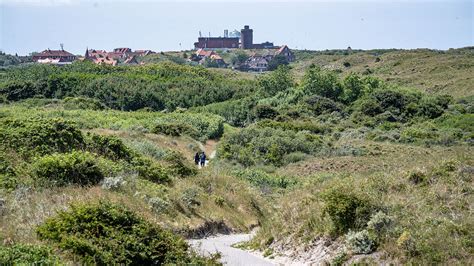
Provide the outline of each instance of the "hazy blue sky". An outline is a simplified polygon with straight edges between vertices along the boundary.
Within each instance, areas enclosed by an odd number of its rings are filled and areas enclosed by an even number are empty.
[[[279,2],[264,0],[252,1],[248,0],[236,1],[223,0],[219,1],[203,1],[193,0],[173,2],[167,1],[95,0],[0,0],[0,49],[8,53],[28,54],[33,51],[40,51],[47,48],[58,49],[60,43],[64,43],[66,50],[82,54],[86,47],[109,50],[115,47],[130,47],[134,49],[149,49],[160,51],[190,49],[197,38],[200,30],[207,35],[209,31],[214,36],[223,35],[223,29],[240,29],[248,23],[254,30],[254,42],[272,41],[276,44],[288,44],[291,48],[320,50],[351,47],[355,49],[388,48],[426,48],[447,49],[474,45],[473,19],[474,5],[472,0],[400,0],[396,1],[374,0],[354,1],[348,0],[322,1],[318,0]]]

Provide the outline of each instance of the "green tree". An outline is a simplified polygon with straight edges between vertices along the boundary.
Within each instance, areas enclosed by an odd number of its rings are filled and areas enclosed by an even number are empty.
[[[362,80],[360,76],[354,73],[351,73],[350,75],[345,78],[343,83],[344,85],[344,96],[343,98],[345,102],[350,103],[355,101],[356,100],[363,94],[365,85],[363,80]]]
[[[328,98],[338,101],[342,95],[343,91],[342,86],[340,83],[336,74],[332,72],[322,70],[318,67],[313,64],[308,69],[305,74],[303,78],[302,85],[304,91],[308,94],[316,94]]]
[[[294,87],[295,83],[290,71],[289,67],[285,66],[281,66],[271,73],[264,76],[258,80],[259,87],[261,88],[265,96],[272,96],[279,92],[284,91],[290,88]]]
[[[280,66],[284,65],[288,65],[289,63],[286,57],[282,55],[276,55],[268,64],[268,70],[272,71],[273,70],[277,69]]]
[[[232,65],[239,65],[245,62],[249,57],[246,53],[242,52],[237,52],[236,54],[232,56],[231,61]]]

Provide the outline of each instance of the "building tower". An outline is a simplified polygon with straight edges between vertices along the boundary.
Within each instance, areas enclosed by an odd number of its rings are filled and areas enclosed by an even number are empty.
[[[241,48],[244,49],[252,49],[253,45],[253,30],[248,27],[250,26],[246,25],[245,24],[244,29],[241,30]]]

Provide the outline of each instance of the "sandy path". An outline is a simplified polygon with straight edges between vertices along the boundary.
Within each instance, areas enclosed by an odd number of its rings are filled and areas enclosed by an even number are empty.
[[[204,239],[188,240],[189,244],[200,254],[205,255],[213,254],[217,252],[221,252],[221,262],[227,265],[237,266],[244,265],[277,265],[270,260],[244,250],[232,247],[232,245],[241,242],[250,240],[253,236],[252,234],[233,234],[229,235],[222,235],[206,238]]]

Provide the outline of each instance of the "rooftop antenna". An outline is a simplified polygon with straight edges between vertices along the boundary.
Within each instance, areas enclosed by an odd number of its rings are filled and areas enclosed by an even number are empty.
[[[62,43],[60,43],[61,50],[64,50],[64,44]]]
[[[202,34],[200,30],[199,33],[199,37],[202,37]]]

